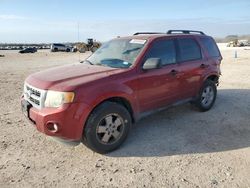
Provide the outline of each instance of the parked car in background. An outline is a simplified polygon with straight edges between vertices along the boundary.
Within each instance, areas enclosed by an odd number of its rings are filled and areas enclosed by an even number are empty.
[[[56,52],[60,51],[65,52],[70,52],[74,49],[73,48],[72,46],[68,46],[63,44],[58,43],[55,43],[51,44],[51,49],[50,47],[51,51],[52,52]]]
[[[217,94],[217,87],[221,73],[220,68],[222,57],[218,48],[213,38],[199,31],[171,30],[166,33],[137,33],[132,36],[114,39],[104,44],[86,60],[81,63],[53,68],[30,75],[25,81],[23,94],[21,101],[23,112],[39,131],[50,136],[70,141],[81,141],[94,151],[101,153],[109,152],[119,147],[125,140],[133,123],[146,115],[159,111],[173,105],[189,102],[193,104],[201,111],[208,111],[214,104]]]
[[[20,50],[19,53],[33,53],[37,52],[37,49],[35,48],[25,48],[27,49]]]

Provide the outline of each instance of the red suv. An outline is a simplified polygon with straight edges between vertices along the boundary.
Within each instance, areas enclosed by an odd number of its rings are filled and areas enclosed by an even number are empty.
[[[30,75],[25,81],[23,94],[21,101],[23,112],[39,131],[47,135],[69,141],[81,141],[94,151],[101,153],[112,151],[122,144],[126,138],[132,124],[144,116],[173,105],[185,102],[191,102],[197,106],[200,111],[208,111],[213,105],[216,98],[218,81],[220,74],[220,65],[222,57],[214,40],[202,32],[183,30],[171,30],[166,33],[137,33],[132,36],[113,39],[105,44],[82,63],[74,64],[53,68]]]

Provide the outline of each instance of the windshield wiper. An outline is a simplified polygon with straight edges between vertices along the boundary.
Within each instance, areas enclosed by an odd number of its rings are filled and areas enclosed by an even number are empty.
[[[134,51],[136,51],[142,48],[138,47],[137,48],[129,49],[123,52],[122,54],[128,54]]]
[[[92,62],[88,60],[84,60],[83,62],[86,62],[90,64],[90,65],[94,65],[93,64]]]

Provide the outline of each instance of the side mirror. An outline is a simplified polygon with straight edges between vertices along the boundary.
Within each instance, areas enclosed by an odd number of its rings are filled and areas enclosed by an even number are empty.
[[[145,63],[143,65],[143,70],[145,70],[158,69],[162,67],[161,59],[159,58],[151,58],[147,59]]]

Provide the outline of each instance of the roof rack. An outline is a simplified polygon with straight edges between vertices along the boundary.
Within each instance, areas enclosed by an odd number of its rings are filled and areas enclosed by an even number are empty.
[[[205,35],[205,33],[201,31],[189,30],[168,30],[167,33],[157,32],[140,32],[134,33],[134,35],[138,35],[149,34],[170,34],[179,33],[188,34],[197,33],[203,35]]]
[[[148,34],[164,34],[166,33],[154,32],[138,32],[133,35],[135,35]]]
[[[198,33],[202,35],[205,35],[205,33],[201,31],[189,30],[169,30],[168,29],[167,34],[179,33],[188,34],[194,33]]]

